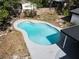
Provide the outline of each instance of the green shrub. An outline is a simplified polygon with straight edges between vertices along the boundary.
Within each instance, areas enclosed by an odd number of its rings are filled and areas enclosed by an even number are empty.
[[[63,14],[65,15],[63,16],[68,16],[69,14],[69,10],[68,9],[64,9]]]
[[[31,2],[37,4],[37,6],[38,8],[43,7],[45,7],[47,4],[47,0],[28,0]]]
[[[7,10],[3,9],[1,9],[0,12],[0,22],[2,20],[3,22],[3,19],[8,17],[9,14]]]

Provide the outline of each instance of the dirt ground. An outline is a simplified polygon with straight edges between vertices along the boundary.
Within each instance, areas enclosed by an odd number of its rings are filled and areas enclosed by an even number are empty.
[[[23,37],[21,33],[15,30],[13,31],[8,33],[7,35],[0,37],[0,59],[12,59],[16,57],[13,56],[19,56],[16,58],[22,59],[25,57],[29,56],[28,50],[25,43],[23,39]]]

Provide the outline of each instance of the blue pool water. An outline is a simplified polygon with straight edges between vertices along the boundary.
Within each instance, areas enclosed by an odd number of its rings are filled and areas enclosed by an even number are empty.
[[[46,24],[42,23],[38,23],[26,22],[22,22],[17,25],[20,29],[21,29],[25,31],[27,33],[30,40],[35,43],[46,45],[57,43],[59,41],[60,33],[57,29]]]

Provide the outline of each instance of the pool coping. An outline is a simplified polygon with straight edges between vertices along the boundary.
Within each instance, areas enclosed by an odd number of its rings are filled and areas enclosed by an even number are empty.
[[[39,23],[44,23],[56,28],[60,31],[62,28],[56,26],[45,21],[34,20],[30,19],[21,19],[16,21],[13,23],[17,24],[24,21],[28,22]],[[13,24],[14,28],[16,25]]]

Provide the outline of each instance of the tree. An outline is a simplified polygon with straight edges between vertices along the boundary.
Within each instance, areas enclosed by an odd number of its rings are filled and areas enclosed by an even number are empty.
[[[1,0],[0,3],[0,20],[4,20],[5,17],[6,19],[9,15],[9,10],[10,12],[9,7],[13,6],[19,2],[21,0]]]
[[[10,17],[10,13],[14,13],[13,12],[9,12],[16,7],[14,6],[19,3],[20,0],[0,0],[0,30],[6,30],[8,25],[11,23],[7,23],[9,17]],[[11,9],[11,7],[12,7],[12,8]],[[12,18],[10,18],[10,19],[11,19]]]
[[[74,9],[79,7],[79,0],[65,0],[65,3],[63,4],[62,12],[59,12],[62,13],[63,15],[68,16],[70,15],[70,10]],[[58,7],[59,9],[58,10],[59,11],[62,8]],[[66,4],[65,3],[66,3]]]
[[[3,18],[7,18],[7,17],[9,14],[7,10],[3,9],[1,9],[0,12],[0,21],[3,21]]]

